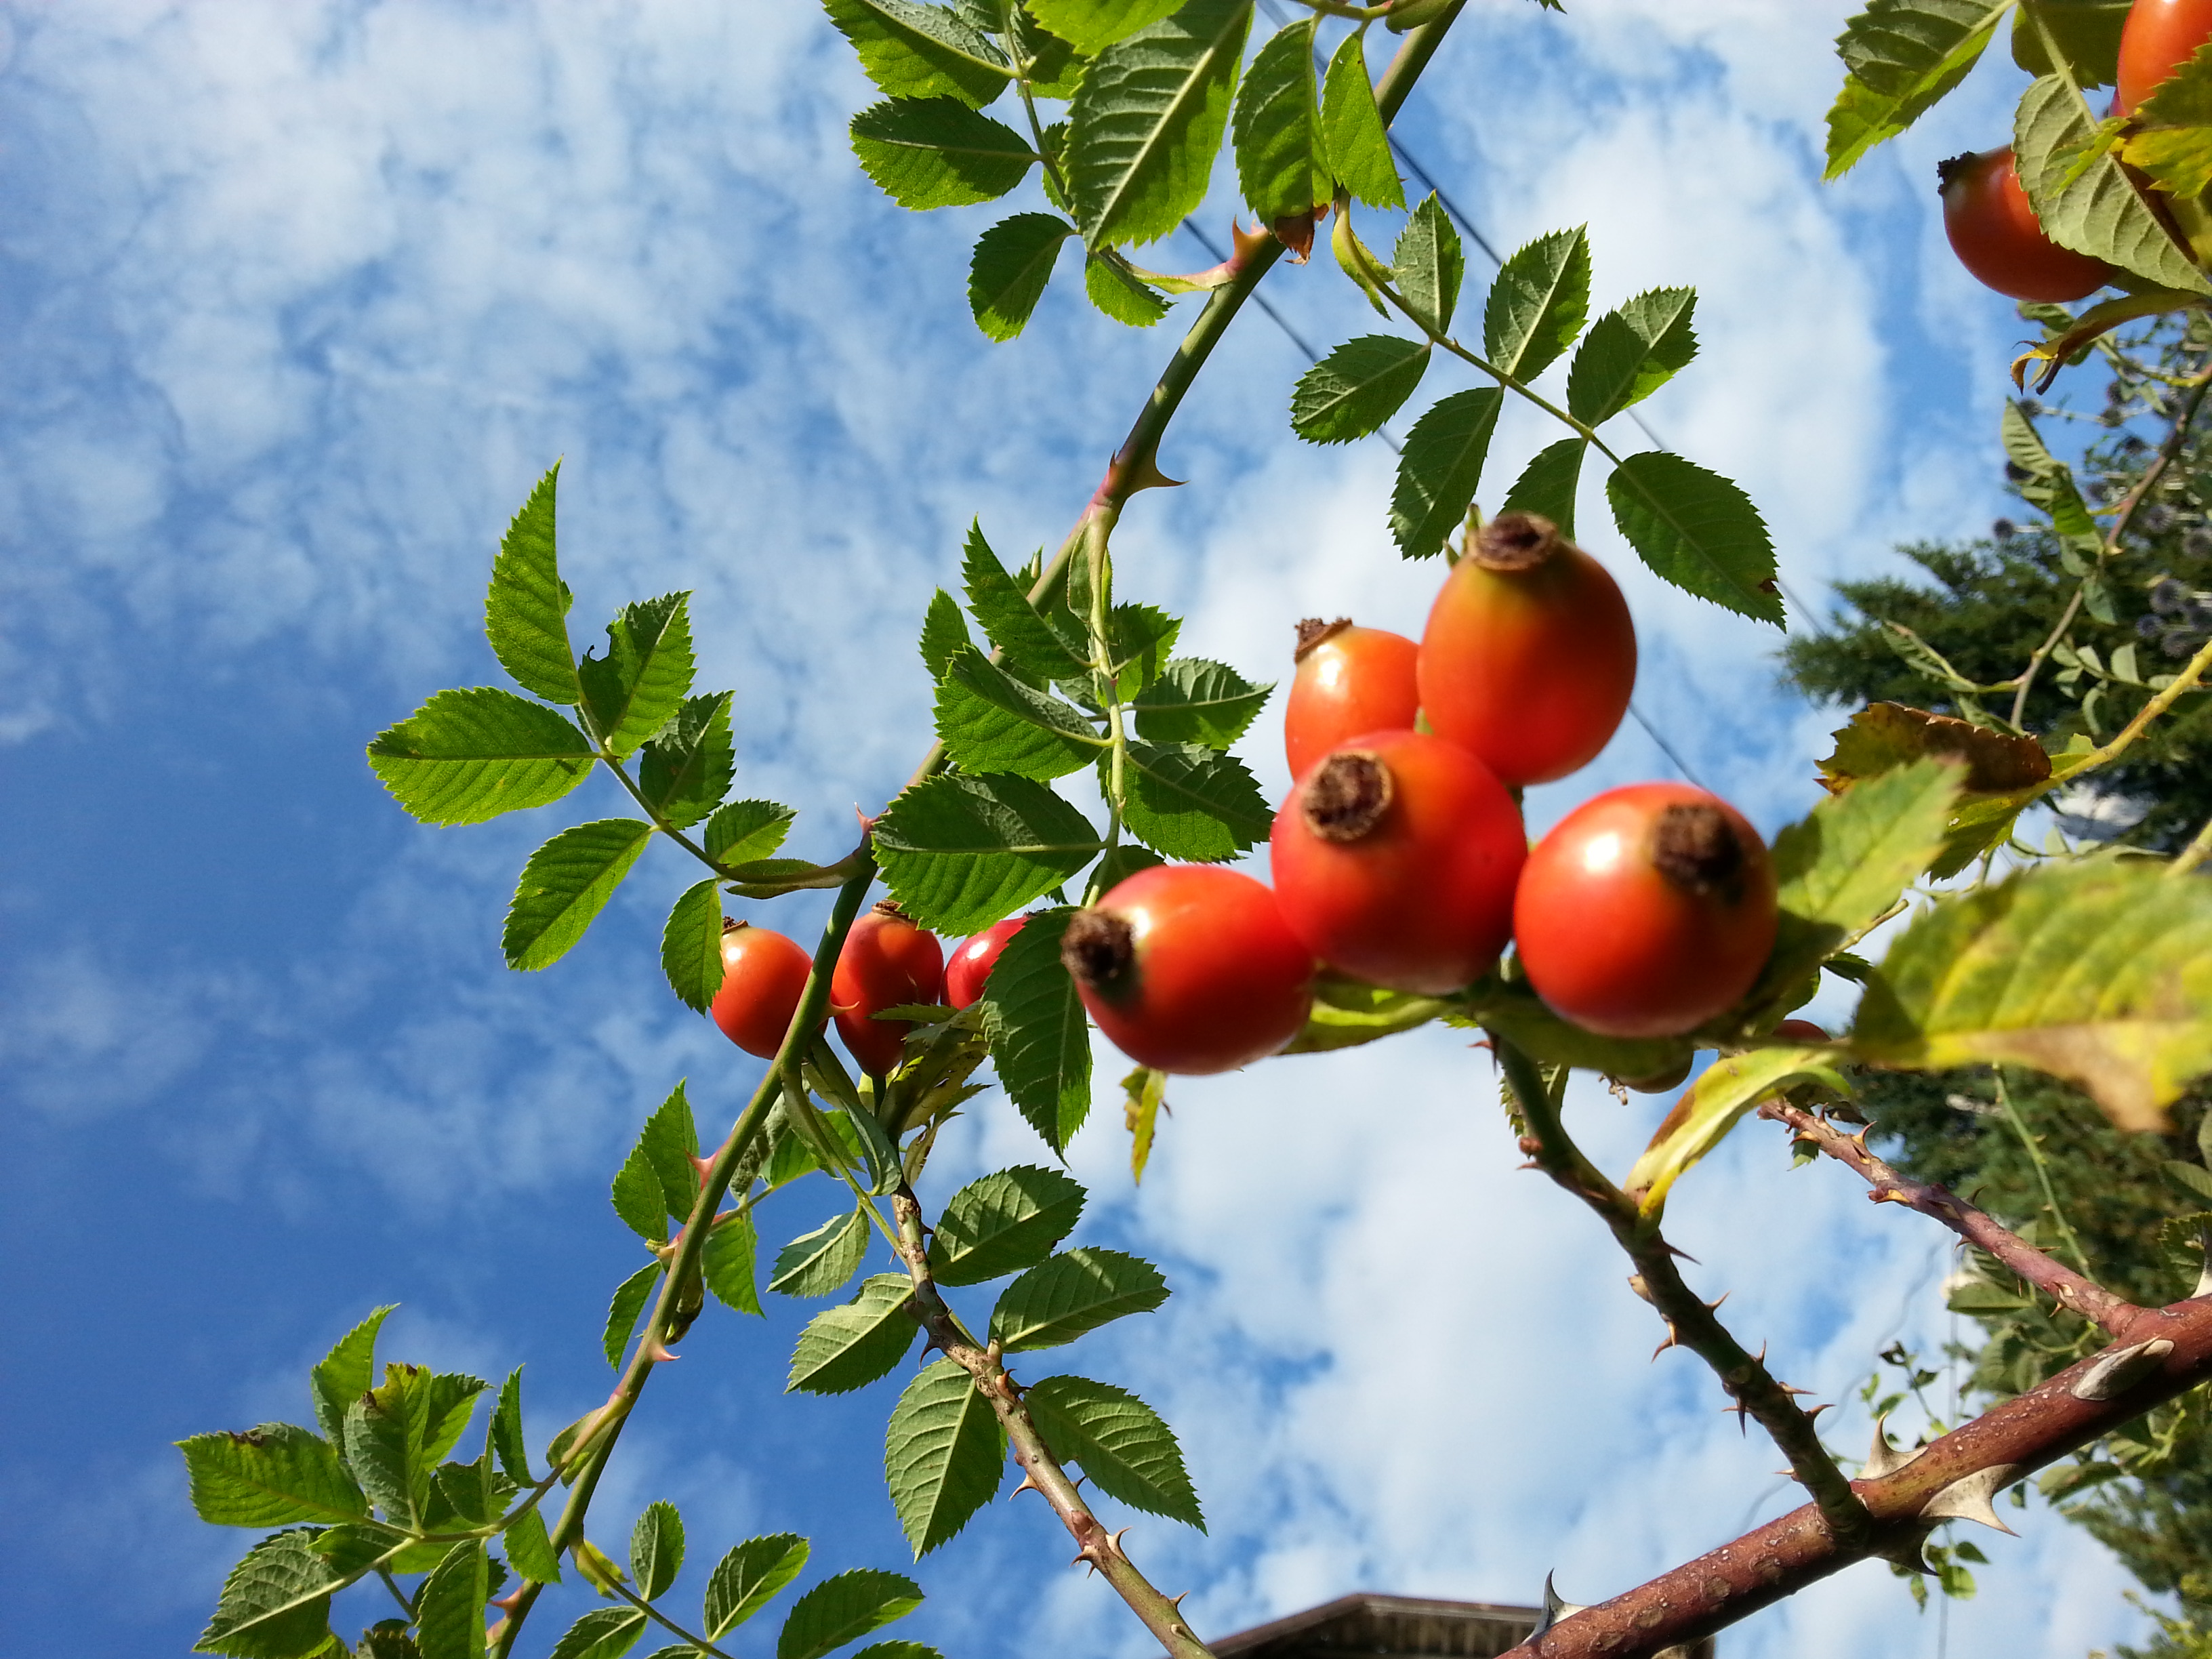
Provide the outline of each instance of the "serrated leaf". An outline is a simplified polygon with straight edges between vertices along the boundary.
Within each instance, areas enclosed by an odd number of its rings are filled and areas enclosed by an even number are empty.
[[[776,1131],[770,1156],[761,1178],[771,1191],[822,1167],[806,1138],[784,1119],[774,1120]],[[850,1167],[858,1165],[865,1160],[856,1127],[842,1112],[822,1118],[821,1122]]]
[[[1485,308],[1485,352],[1489,360],[1506,374],[1523,381],[1533,380],[1571,347],[1587,319],[1591,270],[1586,229],[1580,227],[1547,234],[1525,245],[1505,261],[1492,287]]]
[[[1107,630],[1110,659],[1115,671],[1117,694],[1125,700],[1134,697],[1155,681],[1168,660],[1180,632],[1180,620],[1156,606],[1138,603],[1113,604],[1109,611]]]
[[[902,1640],[894,1640],[869,1645],[857,1651],[852,1659],[945,1659],[940,1650],[927,1644]]]
[[[918,647],[933,683],[941,678],[952,657],[960,650],[972,645],[958,603],[942,588],[936,590],[926,611]]]
[[[2212,56],[2200,53],[2184,61],[2134,112],[2136,126],[2123,144],[2121,153],[2129,164],[2144,172],[2159,189],[2185,200],[2196,198],[2212,184]]]
[[[686,698],[672,718],[643,749],[639,765],[638,787],[647,804],[678,829],[689,828],[714,811],[734,778],[734,749],[730,720],[731,692],[725,692]]]
[[[1498,388],[1485,387],[1453,393],[1436,404],[1415,422],[1401,455],[1389,516],[1393,538],[1406,558],[1425,558],[1442,552],[1447,537],[1462,523],[1478,487],[1504,394]]]
[[[796,812],[791,808],[774,802],[751,799],[729,802],[718,809],[708,821],[701,839],[707,854],[725,870],[768,858],[781,846]]]
[[[1064,164],[1078,222],[1087,243],[1095,247],[1152,241],[1170,233],[1204,198],[1212,161],[1224,136],[1249,19],[1251,0],[1188,0],[1177,10],[1100,51],[1073,99]]]
[[[971,313],[981,332],[994,341],[1008,341],[1021,333],[1049,280],[1065,242],[1079,234],[1073,225],[1054,214],[1026,213],[1012,216],[985,231],[975,245],[970,264],[968,291]]]
[[[374,1350],[380,1326],[394,1308],[392,1304],[378,1307],[337,1342],[328,1354],[311,1370],[310,1385],[317,1422],[325,1437],[336,1443],[343,1437],[345,1413],[351,1401],[371,1387],[374,1377]]]
[[[895,1368],[912,1347],[919,1326],[912,1314],[913,1286],[905,1274],[884,1274],[865,1279],[853,1303],[820,1313],[800,1332],[790,1365],[787,1389],[827,1395],[845,1394],[878,1380]]]
[[[1002,52],[947,8],[907,0],[823,0],[831,21],[854,47],[864,70],[886,96],[896,98],[952,97],[975,107],[991,102],[1012,78]]]
[[[1255,779],[1238,758],[1196,745],[1130,742],[1126,748],[1124,823],[1139,840],[1170,859],[1206,862],[1231,860],[1269,836],[1273,817]]]
[[[962,580],[970,610],[1008,670],[1033,684],[1082,673],[1090,665],[1077,643],[1063,636],[1031,603],[1024,588],[1008,574],[983,536],[979,522],[972,522],[963,553]]]
[[[741,1313],[760,1316],[764,1312],[758,1298],[755,1273],[757,1243],[755,1227],[748,1211],[717,1222],[709,1231],[703,1251],[702,1270],[706,1288],[727,1306]]]
[[[581,696],[565,622],[568,599],[557,571],[556,503],[559,462],[540,479],[508,526],[495,561],[486,602],[485,622],[487,639],[501,665],[526,690],[556,703],[574,704]]]
[[[370,1500],[398,1526],[411,1525],[427,1497],[434,1470],[465,1429],[476,1397],[487,1385],[479,1379],[459,1375],[434,1373],[422,1367],[394,1363],[386,1366],[386,1381],[349,1401],[343,1427],[343,1445],[347,1463]]]
[[[200,1520],[213,1524],[268,1528],[299,1522],[330,1523],[362,1517],[368,1513],[368,1502],[331,1443],[304,1428],[274,1422],[246,1431],[202,1434],[175,1443],[184,1455],[190,1480],[191,1502]]]
[[[562,1582],[557,1554],[553,1551],[542,1515],[533,1507],[509,1524],[501,1534],[507,1561],[518,1575],[532,1583],[556,1583]]]
[[[1589,425],[1598,425],[1652,393],[1694,357],[1698,344],[1692,326],[1695,292],[1686,288],[1647,290],[1597,319],[1578,349],[1569,374],[1567,398],[1570,412]]]
[[[849,1280],[865,1255],[868,1236],[868,1222],[858,1208],[830,1220],[786,1245],[779,1253],[767,1287],[771,1292],[791,1297],[818,1297],[834,1293]]]
[[[969,1374],[954,1361],[940,1358],[923,1369],[907,1386],[891,1414],[886,1432],[885,1474],[894,1507],[916,1559],[954,1536],[978,1510],[996,1495],[1006,1459],[1004,1431]]]
[[[659,1180],[661,1201],[669,1215],[679,1220],[688,1218],[696,1201],[700,1183],[697,1168],[692,1161],[698,1152],[698,1137],[684,1083],[678,1081],[642,1126],[637,1148],[647,1158]]]
[[[642,1238],[656,1243],[665,1240],[668,1231],[659,1176],[641,1147],[634,1147],[611,1182],[611,1200],[619,1218]]]
[[[611,1297],[603,1334],[603,1351],[610,1365],[617,1370],[641,1316],[655,1293],[663,1268],[657,1260],[637,1270],[617,1286]]]
[[[2161,1166],[2161,1173],[2184,1196],[2200,1201],[2212,1201],[2212,1170],[2200,1165],[2176,1160],[2169,1160]]]
[[[1015,55],[1024,60],[1032,97],[1063,100],[1073,98],[1088,66],[1088,54],[1079,51],[1073,43],[1043,26],[1034,15],[1034,9],[1025,3],[1014,8],[1012,16]]]
[[[1062,776],[1095,761],[1105,744],[1084,713],[1055,696],[1024,685],[971,645],[953,653],[934,699],[936,727],[948,755],[969,772],[1005,774],[1040,780]]]
[[[502,933],[502,951],[510,968],[533,971],[551,965],[575,945],[641,855],[653,833],[652,824],[641,819],[617,818],[592,822],[561,831],[533,853],[520,876]]]
[[[990,1320],[990,1335],[1007,1352],[1060,1346],[1122,1316],[1154,1310],[1167,1299],[1170,1290],[1156,1267],[1138,1257],[1096,1247],[1082,1247],[1054,1257],[1016,1279],[1000,1297]]]
[[[807,1590],[793,1606],[779,1634],[775,1659],[820,1659],[832,1650],[909,1613],[924,1598],[920,1588],[904,1576],[860,1568],[837,1574]]]
[[[1135,1395],[1120,1389],[1073,1375],[1042,1379],[1030,1387],[1024,1400],[1048,1445],[1062,1462],[1079,1462],[1091,1486],[1139,1510],[1184,1522],[1205,1532],[1203,1516],[1174,1434],[1157,1413]]]
[[[1149,327],[1164,318],[1170,307],[1167,301],[1118,263],[1093,253],[1086,258],[1085,270],[1085,294],[1095,307],[1106,316],[1131,327]]]
[[[807,1539],[786,1533],[755,1537],[730,1549],[718,1564],[711,1577],[704,1599],[704,1634],[712,1642],[747,1620],[803,1571],[811,1553]]]
[[[1457,232],[1444,212],[1437,196],[1433,192],[1413,210],[1397,240],[1392,263],[1399,290],[1413,319],[1436,337],[1447,336],[1464,274],[1464,253]]]
[[[929,1257],[933,1275],[940,1285],[957,1286],[978,1284],[1033,1266],[1047,1258],[1073,1229],[1080,1216],[1087,1196],[1082,1186],[1063,1172],[1036,1166],[1018,1166],[985,1176],[961,1188],[945,1206],[931,1241]]]
[[[1080,52],[1089,57],[1176,12],[1183,0],[1027,0],[1027,8],[1047,29],[1072,44]]]
[[[488,1428],[488,1443],[505,1473],[520,1486],[535,1485],[524,1435],[521,1401],[521,1368],[512,1370],[501,1389]]]
[[[489,1564],[483,1544],[474,1541],[455,1545],[427,1577],[418,1594],[416,1642],[422,1659],[482,1659],[486,1651],[485,1608],[490,1589]]]
[[[1869,982],[1850,1037],[1853,1054],[1879,1065],[1927,1070],[1981,1063],[2025,1065],[2069,1079],[2087,1090],[2117,1125],[2130,1130],[2164,1129],[2166,1106],[2191,1079],[2212,1068],[2212,883],[2165,879],[2164,865],[2095,861],[2068,866],[2031,867],[2002,882],[1939,900],[1899,937]]]
[[[648,1504],[634,1524],[629,1549],[630,1567],[640,1595],[649,1601],[665,1593],[681,1571],[685,1548],[684,1531],[680,1515],[673,1504],[663,1500]]]
[[[1158,679],[1134,699],[1133,706],[1137,732],[1148,741],[1170,744],[1192,744],[1215,750],[1226,750],[1243,734],[1273,690],[1272,684],[1252,684],[1226,665],[1202,659],[1170,659]]]
[[[2052,532],[2078,551],[2094,558],[2102,548],[2103,535],[2075,485],[2071,468],[2051,455],[2030,417],[2016,400],[2007,399],[2000,413],[2000,440],[2008,459],[2025,477],[2018,480],[2022,498],[2044,511],[2051,520]]]
[[[1572,541],[1575,532],[1575,514],[1581,467],[1587,448],[1587,440],[1571,436],[1549,445],[1533,458],[1509,490],[1499,511],[1530,512],[1553,520],[1563,538]]]
[[[213,1615],[192,1651],[234,1656],[238,1659],[303,1659],[319,1651],[331,1639],[328,1620],[330,1595],[344,1582],[310,1547],[310,1534],[299,1530],[276,1534],[256,1545],[228,1576]]]
[[[1745,616],[1783,625],[1784,608],[1773,586],[1776,568],[1771,540],[1757,509],[1733,482],[1666,451],[1649,451],[1629,456],[1607,480],[1607,492],[1617,526],[1649,568],[1671,584]]]
[[[688,615],[688,594],[670,594],[627,605],[608,625],[606,655],[596,658],[587,653],[577,667],[591,725],[616,754],[628,757],[675,716],[690,687],[696,666]]]
[[[1059,908],[1036,913],[1006,944],[986,984],[981,1002],[983,1025],[1000,1083],[1024,1118],[1059,1154],[1087,1116],[1091,1097],[1091,1049],[1087,1018],[1073,981],[1060,961],[1060,946],[1072,909]]]
[[[1090,863],[1103,845],[1094,829],[1073,807],[1041,784],[1018,776],[955,774],[933,777],[903,791],[877,821],[872,839],[888,886],[918,924],[945,933],[975,933],[1057,886]]]
[[[666,979],[679,1000],[697,1012],[708,1012],[725,971],[721,952],[724,916],[715,879],[708,878],[687,889],[672,907],[662,935],[661,962]]]
[[[1401,182],[1390,152],[1387,131],[1376,106],[1364,56],[1362,33],[1356,31],[1346,38],[1330,59],[1322,90],[1321,130],[1327,168],[1352,198],[1380,210],[1402,210],[1405,204]]]
[[[2022,96],[2015,117],[2014,142],[2018,174],[2045,234],[2057,245],[2107,261],[2164,288],[2212,294],[2212,283],[2177,245],[2140,185],[2130,178],[2116,156],[2106,153],[2081,166],[2080,155],[2093,139],[2097,125],[2063,82],[2054,76],[2037,80]]]
[[[506,812],[546,805],[564,796],[586,776],[593,764],[591,742],[571,722],[549,708],[495,687],[441,691],[410,717],[380,733],[368,747],[369,764],[394,799],[416,818],[428,824],[455,825],[485,822]]]
[[[852,146],[864,172],[900,206],[918,210],[994,201],[1018,185],[1036,158],[1028,139],[955,97],[893,99],[871,106],[853,117],[849,130]]]
[[[1317,19],[1309,15],[1280,29],[1264,44],[1246,71],[1234,106],[1233,146],[1243,198],[1263,224],[1309,211],[1332,194],[1322,177],[1321,138],[1313,60]]]
[[[626,1607],[595,1609],[582,1615],[556,1643],[550,1659],[622,1659],[643,1633],[648,1619],[643,1611]]]
[[[2119,41],[2130,7],[2130,0],[2041,0],[2040,3],[2014,10],[2010,46],[2015,64],[2036,77],[2057,72],[2046,47],[2044,34],[2048,32],[2079,85],[2086,88],[2112,85],[2116,81]]]
[[[1631,1171],[1624,1188],[1648,1218],[1661,1214],[1667,1194],[1676,1180],[1709,1153],[1753,1108],[1790,1084],[1810,1081],[1847,1097],[1850,1087],[1835,1067],[1835,1057],[1820,1049],[1771,1048],[1723,1057],[1703,1072],[1683,1096]]]
[[[1837,179],[1873,147],[1905,130],[1962,80],[1986,48],[1995,27],[2011,7],[2011,0],[1872,0],[1865,11],[1850,19],[1837,45],[1849,75],[1828,118],[1826,179]]]
[[[1307,441],[1323,444],[1346,442],[1371,434],[1395,414],[1420,381],[1431,358],[1431,344],[1389,335],[1369,335],[1344,343],[1300,377],[1291,398],[1291,415],[1293,431]]]

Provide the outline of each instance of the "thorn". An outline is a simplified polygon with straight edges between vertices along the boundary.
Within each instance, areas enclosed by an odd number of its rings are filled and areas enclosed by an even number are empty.
[[[1541,1166],[1539,1163],[1532,1159],[1522,1163],[1516,1166],[1516,1171],[1524,1170],[1539,1170]]]
[[[487,1604],[511,1613],[519,1604],[526,1590],[527,1584],[520,1584],[505,1596],[491,1599]]]
[[[1660,1354],[1680,1344],[1679,1334],[1672,1320],[1668,1320],[1667,1323],[1668,1337],[1655,1348],[1650,1358],[1652,1362],[1656,1362]]]
[[[1864,1480],[1883,1478],[1906,1466],[1918,1455],[1920,1449],[1902,1454],[1891,1444],[1886,1431],[1886,1417],[1876,1419],[1872,1447],[1859,1477]]]
[[[1790,1385],[1777,1379],[1775,1384],[1778,1390],[1786,1395],[1794,1396],[1808,1394],[1809,1390]]]
[[[676,1360],[679,1356],[669,1349],[662,1340],[655,1338],[647,1346],[645,1352],[647,1358],[655,1364]]]
[[[1119,1540],[1133,1527],[1126,1527],[1109,1535],[1107,1540],[1107,1547],[1115,1554],[1120,1556],[1125,1560],[1128,1559]]]
[[[1033,1471],[1025,1469],[1023,1480],[1009,1494],[1009,1499],[1024,1491],[1033,1491],[1043,1495],[1043,1489],[1034,1481]]]
[[[2172,1341],[2160,1339],[2104,1352],[2068,1390],[2074,1397],[2085,1401],[2103,1401],[2116,1398],[2144,1380],[2175,1347]]]
[[[1661,1246],[1671,1255],[1680,1260],[1690,1262],[1693,1265],[1702,1265],[1698,1259],[1663,1240],[1660,1240]]]
[[[1549,1630],[1560,1620],[1584,1610],[1583,1605],[1569,1602],[1559,1595],[1554,1585],[1553,1573],[1547,1572],[1545,1584],[1541,1613],[1533,1636],[1540,1636]]]
[[[1991,1501],[1996,1492],[2025,1472],[2020,1463],[1995,1464],[1955,1480],[1941,1489],[1920,1511],[1918,1519],[1926,1522],[1948,1518],[1973,1520],[2010,1535],[2018,1535],[1997,1516]]]
[[[1068,1477],[1071,1491],[1079,1492],[1082,1486],[1088,1480],[1087,1474],[1079,1474]]]
[[[1172,1597],[1167,1598],[1169,1605],[1180,1612],[1180,1603],[1191,1593],[1187,1590]]]
[[[1231,227],[1232,256],[1230,264],[1240,267],[1267,246],[1272,237],[1264,228],[1247,234],[1236,218],[1232,217]]]
[[[712,1167],[713,1159],[695,1154],[689,1160],[694,1168],[702,1187],[705,1184]]]
[[[1709,1312],[1717,1310],[1729,1297],[1732,1291],[1724,1291],[1722,1296],[1711,1302],[1703,1304]]]
[[[1824,1402],[1808,1408],[1804,1413],[1808,1421],[1817,1417],[1820,1413],[1833,1407],[1833,1402]]]

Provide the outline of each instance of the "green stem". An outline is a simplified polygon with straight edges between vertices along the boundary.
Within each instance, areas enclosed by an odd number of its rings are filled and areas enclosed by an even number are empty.
[[[618,1581],[611,1581],[608,1586],[616,1596],[628,1602],[687,1644],[699,1653],[710,1656],[710,1659],[733,1659],[732,1656],[701,1638],[693,1634],[664,1615],[651,1603],[635,1594]]]
[[[2059,1204],[2041,1148],[2012,1100],[2001,1068],[1992,1068],[1997,1100],[2027,1155],[2034,1170],[2046,1205],[2073,1257],[2075,1267],[2087,1277],[2090,1272],[2085,1252]]]
[[[1019,56],[1015,44],[1019,38],[1016,17],[1017,0],[1000,0],[1001,34],[1009,60],[1015,70],[1014,80],[1018,95],[1024,108],[1040,161],[1057,198],[1063,202],[1071,199],[1063,177],[1048,147],[1043,130],[1036,108],[1029,77],[1035,61]]]
[[[2190,873],[2212,855],[2212,819],[2208,819],[2190,843],[2173,860],[2168,871],[2169,875],[2182,876]]]

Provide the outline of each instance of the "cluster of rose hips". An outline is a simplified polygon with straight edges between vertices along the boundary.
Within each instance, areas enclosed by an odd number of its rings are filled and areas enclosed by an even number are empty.
[[[1638,658],[1633,627],[1620,589],[1599,562],[1537,515],[1510,511],[1485,525],[1446,578],[1420,641],[1345,622],[1302,623],[1285,731],[1294,786],[1270,837],[1273,886],[1215,865],[1158,865],[1129,876],[1068,919],[1060,955],[1098,1029],[1138,1063],[1178,1074],[1224,1072],[1279,1050],[1304,1029],[1322,971],[1395,991],[1434,996],[1461,991],[1490,972],[1511,939],[1528,983],[1553,1012],[1589,1030],[1622,1038],[1688,1033],[1731,1006],[1752,988],[1770,954],[1777,926],[1776,881],[1764,842],[1740,813],[1700,788],[1661,781],[1613,789],[1582,805],[1530,850],[1517,799],[1521,787],[1563,778],[1597,756],[1627,710]],[[830,1006],[845,1046],[874,1075],[896,1064],[907,1024],[874,1016],[904,1004],[972,1005],[1006,944],[1027,918],[1012,917],[961,945],[947,967],[937,940],[887,902],[854,924],[832,978]],[[757,1055],[776,1051],[809,971],[806,953],[780,933],[732,922],[714,1017],[732,1040]]]
[[[2103,260],[2060,246],[2045,234],[2019,178],[2014,150],[2008,147],[1955,156],[1938,165],[1947,237],[1963,265],[1984,285],[2016,300],[2063,303],[2081,300],[2113,280],[2118,273]],[[2112,116],[2125,116],[2137,108],[2212,37],[2212,0],[2135,0],[2122,29]]]

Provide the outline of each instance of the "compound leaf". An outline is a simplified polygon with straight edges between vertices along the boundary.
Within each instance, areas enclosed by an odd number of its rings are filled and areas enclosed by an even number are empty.
[[[1084,1188],[1065,1173],[1037,1166],[1018,1166],[988,1174],[961,1188],[946,1205],[932,1238],[929,1256],[933,1274],[939,1284],[953,1286],[977,1284],[1035,1265],[1047,1258],[1079,1219],[1087,1195]]]
[[[1534,379],[1571,345],[1587,318],[1592,267],[1584,227],[1547,234],[1524,246],[1506,260],[1492,286],[1485,309],[1485,355],[1505,373],[1524,381]]]
[[[1005,1433],[972,1376],[953,1360],[940,1358],[920,1371],[903,1391],[890,1418],[885,1443],[885,1474],[894,1507],[916,1559],[951,1539],[996,1494],[1005,1466]]]
[[[395,799],[416,818],[428,824],[455,825],[485,822],[506,812],[546,805],[564,796],[589,774],[594,755],[590,742],[570,721],[545,707],[495,687],[441,691],[409,718],[381,732],[368,747],[370,765]]]

